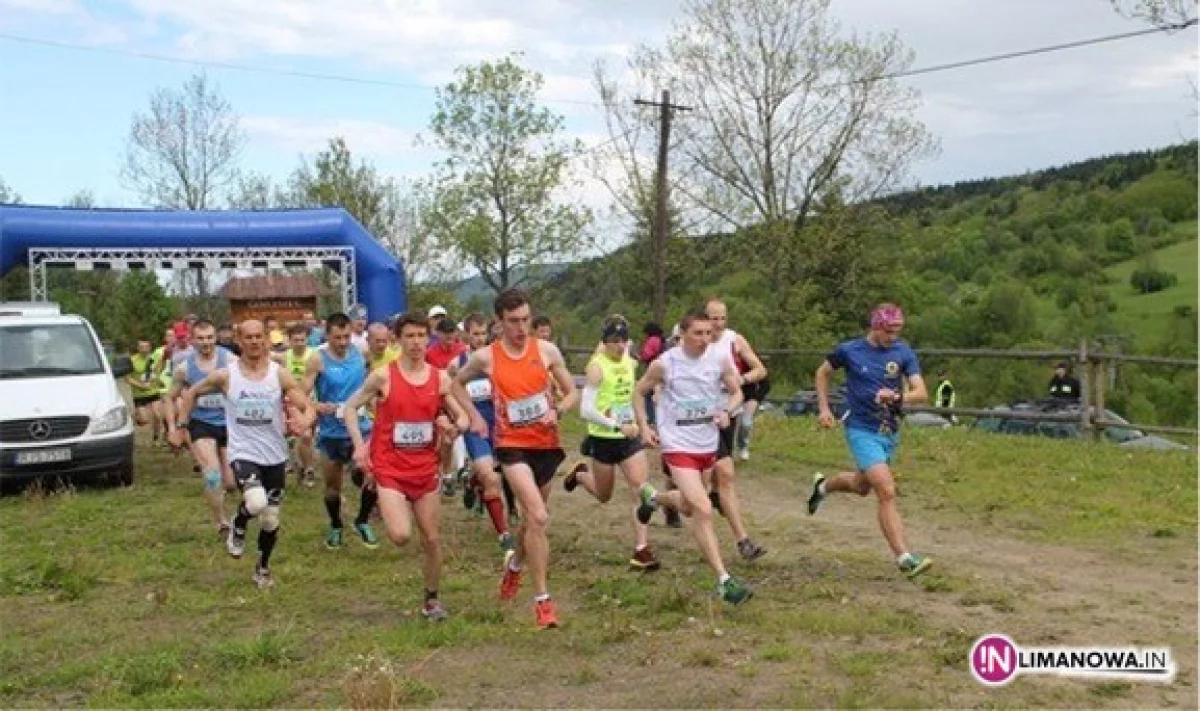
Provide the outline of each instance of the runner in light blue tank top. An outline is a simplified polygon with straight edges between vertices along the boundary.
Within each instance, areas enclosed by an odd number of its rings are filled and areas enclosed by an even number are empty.
[[[319,402],[340,405],[349,399],[364,383],[367,373],[366,361],[358,348],[349,348],[344,359],[336,359],[327,348],[320,348],[318,352],[322,360],[322,370],[316,380],[316,394]],[[321,439],[350,439],[340,412],[333,414],[321,414],[319,422],[319,435]],[[364,434],[370,429],[370,420],[364,422]]]
[[[192,419],[217,427],[226,427],[223,398],[220,393],[212,393],[199,398],[191,414]],[[186,360],[186,387],[190,387],[202,381],[209,374],[199,368],[197,361],[197,355],[194,351]],[[225,349],[218,347],[216,351],[216,363],[213,369],[227,368],[229,352]]]

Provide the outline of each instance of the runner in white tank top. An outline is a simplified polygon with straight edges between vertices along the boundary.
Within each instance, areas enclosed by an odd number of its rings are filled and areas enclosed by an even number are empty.
[[[712,521],[712,506],[702,480],[702,472],[715,464],[719,428],[729,424],[729,409],[738,407],[742,398],[738,377],[731,358],[710,343],[712,326],[706,314],[699,310],[687,314],[681,321],[682,336],[679,344],[651,363],[637,387],[633,402],[637,424],[647,446],[662,446],[664,461],[678,490],[659,493],[648,487],[643,488],[638,517],[644,524],[659,504],[693,518],[693,532],[704,556],[717,576],[719,596],[733,604],[741,604],[753,595],[749,588],[729,575],[724,566]],[[657,432],[648,420],[644,397],[661,385],[662,390],[657,411]],[[723,401],[721,390],[723,384],[730,394],[728,402]]]
[[[263,324],[254,320],[243,322],[240,327],[242,355],[224,368],[216,369],[183,394],[179,416],[186,421],[199,397],[209,393],[223,393],[228,442],[227,457],[243,497],[225,545],[231,556],[239,558],[244,554],[246,529],[250,519],[261,516],[258,544],[259,555],[253,580],[261,589],[274,584],[268,566],[278,535],[280,505],[282,501],[288,452],[285,427],[295,436],[312,428],[315,420],[315,410],[294,376],[269,358]]]
[[[712,481],[713,492],[709,495],[713,507],[727,519],[734,534],[739,555],[745,560],[752,561],[766,554],[766,549],[756,544],[749,536],[742,518],[740,500],[736,490],[733,455],[737,429],[737,421],[743,418],[741,403],[745,401],[747,390],[742,386],[758,382],[767,377],[766,369],[745,338],[726,327],[727,311],[725,303],[713,298],[704,307],[713,328],[712,340],[715,347],[732,359],[735,370],[738,374],[736,388],[726,387],[726,392],[731,394],[736,390],[739,395],[737,407],[730,405],[732,423],[721,429]]]

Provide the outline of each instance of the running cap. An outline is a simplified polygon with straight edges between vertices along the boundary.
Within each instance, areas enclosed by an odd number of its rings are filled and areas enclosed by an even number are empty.
[[[890,304],[884,304],[874,309],[871,314],[870,325],[871,329],[876,330],[880,330],[892,327],[902,326],[904,323],[904,315],[901,309],[897,306]]]
[[[188,324],[185,322],[176,322],[173,326],[173,335],[178,340],[183,340],[188,338],[190,331]]]
[[[440,305],[434,305],[428,312],[427,316],[432,319],[432,318],[440,316],[445,317],[448,313],[446,308]]]
[[[440,333],[454,334],[458,328],[458,324],[451,318],[445,318],[437,324],[436,330]]]

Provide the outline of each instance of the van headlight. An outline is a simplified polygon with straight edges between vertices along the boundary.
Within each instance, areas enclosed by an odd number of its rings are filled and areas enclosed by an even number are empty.
[[[129,418],[128,408],[124,405],[120,405],[110,410],[100,417],[94,418],[91,429],[93,434],[105,434],[122,429],[128,424]]]

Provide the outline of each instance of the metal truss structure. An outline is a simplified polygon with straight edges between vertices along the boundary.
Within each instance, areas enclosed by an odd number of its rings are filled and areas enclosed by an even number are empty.
[[[153,247],[127,248],[28,248],[31,301],[48,301],[47,268],[51,266],[69,266],[81,271],[90,271],[97,268],[118,270],[247,269],[281,270],[287,268],[311,268],[330,267],[340,275],[343,310],[348,310],[357,300],[355,249],[349,246],[311,247],[247,247],[241,248],[175,248]]]

